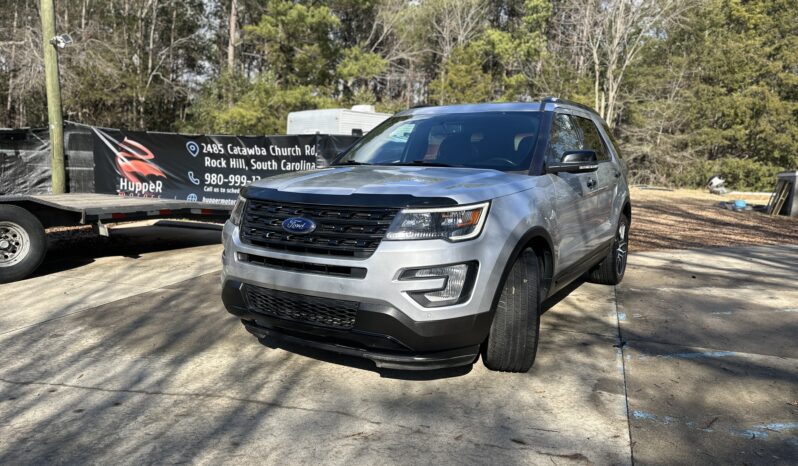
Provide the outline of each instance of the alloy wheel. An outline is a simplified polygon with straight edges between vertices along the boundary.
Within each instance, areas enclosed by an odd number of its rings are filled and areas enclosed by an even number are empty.
[[[616,248],[615,252],[616,258],[616,272],[619,277],[624,274],[626,265],[628,250],[628,245],[627,226],[625,222],[620,222],[616,240]]]

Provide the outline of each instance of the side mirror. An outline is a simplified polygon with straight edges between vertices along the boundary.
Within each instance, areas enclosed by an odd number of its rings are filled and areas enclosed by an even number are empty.
[[[547,164],[546,171],[549,173],[584,173],[596,171],[598,167],[597,155],[595,151],[591,150],[578,150],[576,151],[569,151],[564,154],[561,162],[557,163],[551,163]]]

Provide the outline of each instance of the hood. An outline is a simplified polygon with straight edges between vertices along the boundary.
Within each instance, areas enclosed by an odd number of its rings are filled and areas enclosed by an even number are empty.
[[[309,172],[296,172],[262,179],[252,184],[252,188],[263,188],[288,193],[334,196],[369,195],[398,195],[428,198],[438,197],[451,199],[460,204],[484,201],[532,188],[536,183],[536,177],[519,174],[512,174],[490,169],[404,166],[400,167],[378,166],[343,166],[327,168]]]

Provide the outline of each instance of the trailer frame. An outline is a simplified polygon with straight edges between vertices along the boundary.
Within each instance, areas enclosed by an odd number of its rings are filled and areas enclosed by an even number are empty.
[[[13,247],[11,235],[7,239],[0,238],[0,283],[15,281],[25,278],[35,271],[43,260],[46,253],[45,228],[92,225],[100,235],[109,236],[106,225],[113,223],[172,218],[222,223],[229,217],[232,205],[207,203],[149,197],[120,196],[111,194],[70,193],[66,194],[22,194],[0,195],[0,224],[12,225],[17,228],[5,228],[8,235],[16,234],[17,241],[27,241],[32,243],[21,249],[32,256],[14,261],[9,248]],[[4,251],[11,258],[4,262]],[[17,234],[24,229],[24,235]]]

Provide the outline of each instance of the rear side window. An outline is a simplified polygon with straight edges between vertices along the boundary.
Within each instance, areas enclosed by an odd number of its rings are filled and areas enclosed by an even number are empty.
[[[586,150],[592,150],[596,152],[598,161],[605,161],[610,159],[605,145],[598,130],[592,120],[585,118],[576,116],[572,116],[572,118],[576,123],[580,130],[583,141],[583,148]]]
[[[556,113],[552,123],[552,127],[549,144],[546,155],[548,161],[553,162],[561,162],[565,153],[569,151],[582,150],[583,148],[581,132],[570,116],[566,114]]]

